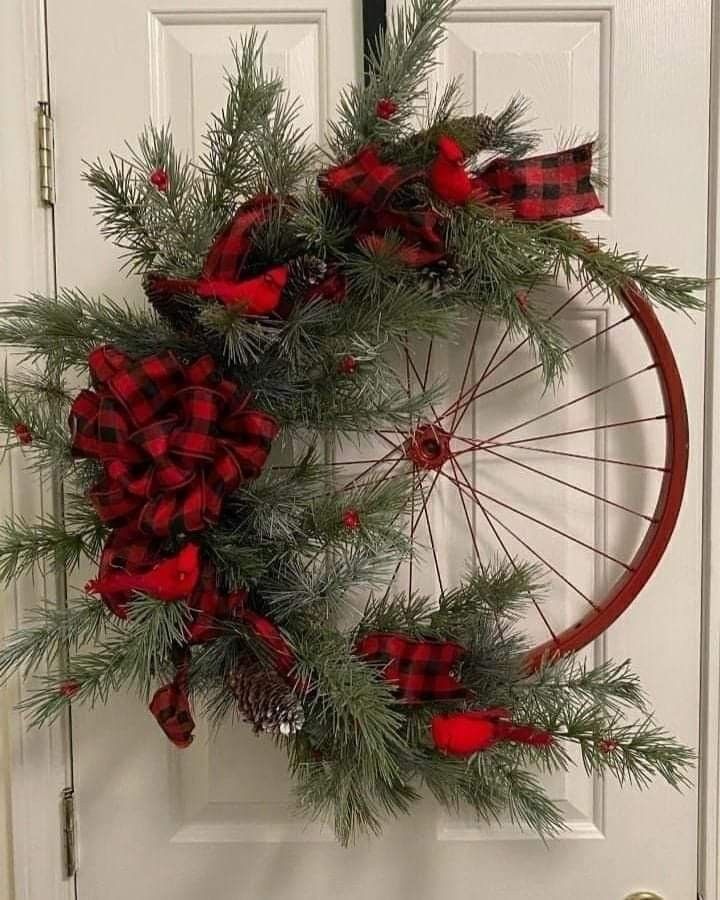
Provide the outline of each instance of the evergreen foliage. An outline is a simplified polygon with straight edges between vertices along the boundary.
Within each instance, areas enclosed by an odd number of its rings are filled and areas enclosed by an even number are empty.
[[[418,499],[406,474],[386,481],[370,475],[342,494],[331,488],[335,464],[328,451],[384,428],[413,430],[442,385],[408,391],[393,367],[393,354],[415,338],[450,338],[482,315],[527,338],[548,385],[560,379],[569,361],[563,334],[540,312],[517,303],[518,292],[549,284],[581,283],[613,300],[631,279],[653,303],[672,309],[695,309],[703,282],[586,238],[575,224],[519,222],[480,202],[442,209],[450,263],[446,271],[413,269],[401,256],[401,237],[389,230],[381,244],[356,240],[359,214],[316,188],[317,167],[328,163],[298,125],[298,105],[262,66],[263,41],[253,32],[234,48],[226,103],[209,123],[200,160],[193,161],[175,149],[169,128],[149,126],[133,148],[86,166],[102,233],[119,248],[129,274],[198,278],[213,240],[243,202],[259,193],[280,195],[279,208],[254,231],[243,277],[289,260],[288,312],[250,318],[241,310],[178,291],[165,312],[63,288],[55,297],[32,296],[0,307],[0,339],[27,365],[0,384],[0,425],[11,434],[20,423],[29,430],[28,453],[64,480],[64,515],[35,523],[9,519],[0,526],[0,579],[6,583],[33,569],[74,572],[82,560],[98,561],[107,531],[84,494],[99,473],[95,462],[72,459],[67,417],[77,384],[87,382],[87,354],[109,343],[134,359],[168,350],[187,362],[211,353],[225,376],[253,394],[253,404],[276,417],[282,429],[270,466],[257,480],[243,484],[226,499],[220,520],[197,535],[204,557],[215,564],[223,590],[247,589],[253,608],[279,626],[296,656],[293,689],[305,722],[296,734],[276,737],[288,751],[299,807],[309,816],[330,822],[344,845],[361,832],[379,832],[386,816],[403,814],[426,789],[451,811],[469,806],[482,821],[510,820],[548,836],[564,827],[561,812],[545,794],[536,771],[565,770],[578,758],[588,771],[643,785],[657,774],[676,787],[685,785],[693,754],[656,725],[628,662],[589,668],[575,658],[550,660],[536,672],[526,670],[527,644],[520,625],[528,601],[542,602],[542,571],[523,563],[488,561],[439,598],[385,591],[388,576],[411,552],[405,527]],[[527,103],[517,96],[497,115],[464,116],[458,83],[435,95],[426,87],[454,0],[414,0],[396,13],[370,54],[368,83],[347,88],[328,136],[330,163],[341,163],[370,143],[399,165],[427,166],[440,134],[454,137],[470,157],[483,152],[522,157],[538,143],[527,123]],[[192,608],[138,594],[124,619],[115,618],[101,600],[81,593],[61,608],[46,600],[0,650],[0,680],[38,671],[36,687],[22,703],[32,724],[48,723],[76,702],[106,702],[115,691],[129,687],[147,698],[153,684],[172,676],[177,649],[186,644]],[[460,674],[475,707],[502,708],[554,736],[551,746],[502,743],[462,760],[440,755],[428,738],[433,713],[465,709],[470,701],[403,704],[377,666],[354,652],[359,638],[374,631],[458,642],[466,649]],[[241,619],[217,621],[217,639],[191,648],[188,682],[191,699],[215,726],[239,713],[231,685],[242,665],[275,672],[265,645]],[[340,303],[311,293],[332,267],[341,269],[346,288]],[[378,102],[391,97],[398,112],[387,120],[375,114]],[[159,170],[167,176],[167,188],[159,191],[149,179]],[[356,511],[359,527],[347,528],[342,514]],[[349,355],[358,364],[350,373],[339,364]]]

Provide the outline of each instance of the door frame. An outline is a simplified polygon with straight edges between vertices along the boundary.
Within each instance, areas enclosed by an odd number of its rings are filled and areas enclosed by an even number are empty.
[[[0,6],[0,70],[13,90],[0,92],[0,207],[6,214],[0,218],[0,242],[3,264],[0,274],[0,296],[8,298],[32,291],[49,294],[55,289],[52,209],[41,204],[37,160],[37,103],[49,100],[47,68],[44,0],[5,0]],[[9,760],[0,767],[0,826],[7,828],[0,835],[0,860],[7,863],[0,874],[0,894],[19,900],[70,900],[75,896],[74,879],[64,878],[64,851],[61,827],[61,798],[64,787],[71,786],[71,760],[68,721],[62,721],[48,729],[27,731],[13,706],[23,695],[23,685],[15,677],[0,694],[0,760]],[[0,462],[0,499],[5,511],[27,516],[52,507],[53,499],[49,479],[30,478],[24,471],[22,451],[12,450]],[[0,628],[15,629],[37,595],[38,585],[48,598],[56,598],[55,584],[37,579],[34,591],[28,582],[21,579],[0,594]]]
[[[53,291],[54,283],[52,210],[40,203],[36,172],[36,103],[49,100],[44,0],[5,0],[0,6],[0,48],[6,83],[13,85],[13,91],[0,93],[0,172],[13,172],[13,179],[0,180],[0,203],[13,214],[0,221],[0,238],[8,264],[0,275],[0,290],[7,296],[30,290]],[[13,869],[0,877],[0,888],[14,900],[70,900],[75,897],[74,879],[63,876],[60,799],[63,788],[71,784],[70,722],[63,722],[41,731],[26,732],[19,714],[11,708],[23,691],[16,678],[0,696],[0,758],[6,754],[9,763],[0,772],[0,829],[7,829],[5,846],[0,835],[0,862],[6,855]],[[720,900],[720,552],[713,560],[712,546],[720,547],[720,372],[720,314],[716,308],[720,293],[713,283],[708,290],[703,467],[703,511],[702,530],[703,576],[701,683],[701,722],[699,738],[698,884],[701,900]],[[708,233],[708,275],[715,275],[720,260],[720,0],[713,0],[713,24],[711,74]],[[371,40],[384,20],[387,0],[363,0],[365,42]],[[10,630],[19,623],[25,604],[19,590],[2,595],[5,611],[0,626]],[[9,473],[0,471],[0,481],[13,478],[12,463]]]
[[[715,282],[710,282],[707,293],[705,396],[703,466],[702,577],[703,590],[701,629],[701,708],[699,741],[698,873],[699,897],[703,900],[720,900],[720,424],[717,419],[720,411],[720,292]],[[712,18],[709,153],[707,272],[709,278],[717,278],[720,261],[720,0],[712,0]],[[713,558],[712,547],[718,548]]]

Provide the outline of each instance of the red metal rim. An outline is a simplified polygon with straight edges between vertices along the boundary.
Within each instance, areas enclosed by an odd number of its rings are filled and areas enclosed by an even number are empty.
[[[689,458],[689,429],[686,403],[681,377],[668,339],[651,305],[635,286],[626,286],[621,293],[621,300],[642,334],[656,368],[666,412],[666,447],[665,464],[667,471],[662,483],[654,513],[654,521],[630,563],[630,568],[613,586],[608,596],[579,622],[530,651],[528,658],[530,668],[535,669],[549,656],[565,655],[581,649],[604,632],[628,607],[650,579],[667,547],[675,527],[683,499]]]

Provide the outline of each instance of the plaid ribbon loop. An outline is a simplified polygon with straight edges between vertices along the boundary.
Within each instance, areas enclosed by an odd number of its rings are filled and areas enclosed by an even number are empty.
[[[73,404],[70,416],[73,455],[98,459],[103,464],[104,476],[89,492],[104,524],[159,538],[186,532],[197,532],[218,519],[224,497],[246,481],[259,476],[279,427],[273,417],[249,407],[249,395],[221,375],[211,357],[203,357],[186,367],[167,351],[135,361],[111,347],[102,347],[92,352],[89,361],[94,389],[82,391]]]
[[[290,205],[292,201],[272,195],[258,195],[240,206],[231,220],[216,236],[206,258],[200,277],[195,279],[166,277],[155,274],[148,276],[146,286],[149,298],[158,309],[166,308],[166,301],[177,293],[215,299],[231,307],[241,307],[247,315],[266,315],[277,309],[288,278],[288,267],[284,265],[275,266],[253,277],[247,277],[247,259],[252,247],[252,230],[276,215],[282,214],[283,204]]]
[[[417,181],[421,175],[417,170],[382,162],[375,146],[368,146],[345,163],[331,168],[321,174],[319,182],[324,192],[342,199],[348,205],[361,211],[355,235],[371,252],[380,253],[390,246],[386,234],[389,230],[395,232],[403,239],[399,248],[394,248],[396,257],[410,267],[422,267],[438,261],[445,255],[444,241],[440,229],[442,219],[436,211],[426,206],[417,206],[406,209],[399,205],[397,192],[411,181]]]
[[[291,674],[295,663],[295,658],[291,647],[275,624],[265,617],[244,607],[248,592],[243,591],[225,596],[216,588],[214,571],[207,565],[201,575],[200,594],[189,599],[191,606],[198,602],[203,603],[205,608],[200,611],[194,610],[195,617],[190,629],[190,643],[198,643],[212,639],[219,634],[221,620],[231,618],[243,621],[253,633],[264,645],[273,664],[281,675],[289,681],[293,681]],[[180,648],[176,674],[172,682],[159,688],[155,693],[149,707],[156,720],[170,741],[180,748],[187,748],[193,740],[194,722],[190,707],[189,684],[188,676],[191,657],[189,647]]]
[[[356,652],[367,659],[381,664],[383,675],[388,682],[395,686],[399,695],[405,702],[412,703],[460,699],[466,696],[467,691],[459,681],[454,669],[460,662],[464,653],[464,647],[452,642],[410,639],[406,635],[376,632],[365,635],[356,645]]]
[[[482,202],[495,203],[510,210],[514,218],[539,221],[581,215],[602,206],[592,184],[592,168],[594,144],[587,143],[571,149],[515,160],[502,158],[492,162],[485,168],[472,176],[473,196]]]

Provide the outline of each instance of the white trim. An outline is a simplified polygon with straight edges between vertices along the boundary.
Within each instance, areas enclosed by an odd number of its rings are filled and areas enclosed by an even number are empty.
[[[712,549],[720,546],[720,431],[716,419],[720,406],[720,317],[717,309],[720,293],[715,284],[711,284],[707,291],[706,358],[703,541],[703,603],[701,677],[701,729],[699,743],[700,755],[698,877],[699,892],[704,900],[720,900],[720,555]],[[713,1],[712,57],[710,95],[709,199],[708,206],[708,277],[717,277],[720,258],[720,0]]]
[[[5,300],[29,291],[49,292],[53,290],[52,215],[39,200],[36,158],[36,103],[46,99],[44,0],[4,0],[0,5],[0,76],[9,89],[0,92],[0,211],[0,296]],[[6,771],[0,770],[0,780],[9,779],[9,790],[0,793],[0,802],[8,806],[3,815],[9,833],[0,835],[11,868],[0,885],[15,900],[69,900],[74,894],[73,879],[64,879],[61,835],[60,796],[69,776],[68,744],[64,727],[28,732],[13,706],[23,691],[17,680],[7,687],[0,701],[0,719],[7,742],[9,764]],[[48,485],[26,472],[21,450],[6,454],[0,466],[0,503],[3,512],[35,516],[48,509],[53,497]],[[53,584],[43,585],[42,579],[20,579],[0,596],[3,612],[3,627],[12,629],[45,587],[45,596],[54,596]]]

